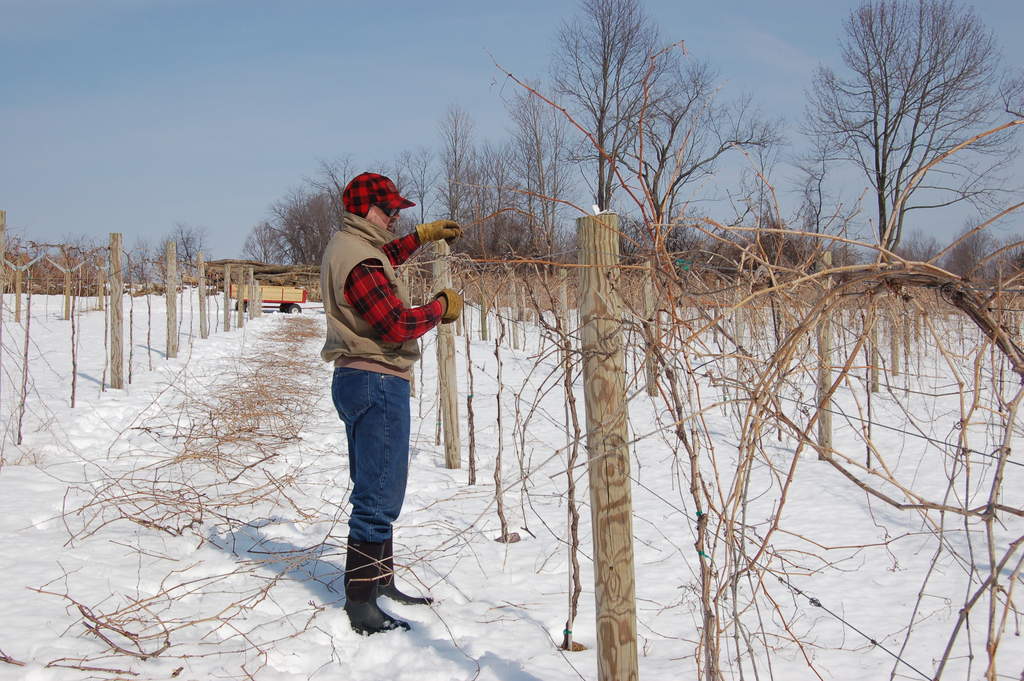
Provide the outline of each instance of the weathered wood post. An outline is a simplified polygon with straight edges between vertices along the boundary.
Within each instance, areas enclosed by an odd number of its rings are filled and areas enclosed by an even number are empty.
[[[479,336],[481,341],[488,341],[488,335],[489,298],[485,292],[482,280],[478,280],[478,296],[480,307],[480,331]]]
[[[868,302],[869,310],[866,316],[869,326],[868,332],[869,336],[869,356],[870,360],[869,373],[869,389],[871,393],[875,393],[879,392],[880,386],[879,381],[880,355],[878,332],[875,295],[874,294],[869,297]]]
[[[64,299],[63,320],[71,320],[72,309],[71,308],[71,297],[72,289],[70,260],[67,256],[65,250],[65,262],[68,267],[62,270],[63,274],[63,293]]]
[[[200,250],[197,255],[197,287],[198,285],[200,336],[202,340],[208,338],[209,332],[208,307],[206,284],[206,269],[204,255]]]
[[[231,268],[230,264],[225,264],[223,281],[224,291],[224,315],[223,328],[225,332],[231,331],[230,312],[230,304]]]
[[[110,350],[111,382],[111,389],[124,389],[124,339],[123,308],[122,304],[124,288],[122,262],[122,250],[123,238],[121,233],[109,233],[109,260],[111,293],[109,306],[111,337]]]
[[[646,391],[648,396],[656,397],[659,393],[658,388],[659,371],[656,353],[661,338],[659,313],[656,292],[656,271],[653,257],[644,284],[646,332],[645,363]]]
[[[249,276],[248,281],[250,305],[249,306],[249,313],[250,319],[256,318],[262,316],[262,296],[260,287],[255,278],[254,268],[249,268],[248,271]]]
[[[15,322],[20,323],[21,319],[21,315],[23,287],[23,269],[16,269],[14,276],[15,302]]]
[[[6,268],[6,211],[0,209],[0,348],[2,348],[3,334],[3,321],[4,295],[6,291],[6,281],[7,277]]]
[[[167,330],[166,347],[166,355],[168,359],[177,357],[178,349],[177,326],[177,272],[176,243],[170,239],[165,246],[165,290]]]
[[[454,339],[451,324],[443,324],[438,327],[437,346],[438,378],[440,397],[440,412],[443,428],[445,456],[445,464],[448,469],[460,469],[461,463]],[[440,239],[436,244],[435,259],[433,265],[434,291],[452,287],[448,256],[450,250],[448,244]]]
[[[890,372],[892,376],[900,376],[900,319],[899,310],[900,302],[898,298],[894,298],[890,307],[889,323],[890,337]]]
[[[455,328],[454,331],[456,336],[461,336],[464,334],[464,322],[470,310],[469,306],[465,304],[463,312],[454,324]],[[465,286],[463,281],[462,290],[465,290]],[[465,331],[468,335],[468,326]],[[470,301],[464,300],[464,304]]]
[[[818,322],[817,333],[818,356],[817,387],[818,421],[818,459],[824,459],[829,457],[833,444],[832,401],[828,394],[832,384],[832,338],[830,313],[824,309]],[[832,264],[832,252],[824,252],[821,257],[821,266],[827,270]],[[826,277],[822,283],[826,293],[831,289],[831,277]]]
[[[515,351],[521,348],[520,341],[520,333],[522,314],[520,306],[520,302],[519,283],[513,279],[511,290],[512,298],[512,307],[510,311],[510,324],[512,332],[512,347]],[[513,277],[516,275],[513,269]]]
[[[240,268],[238,282],[235,286],[235,293],[236,307],[235,312],[236,316],[235,325],[236,329],[243,329],[245,325],[245,299],[246,295],[245,291],[246,275],[244,268]]]
[[[97,268],[96,296],[97,300],[97,311],[104,311],[106,308],[105,304],[107,280],[107,271],[109,264],[105,262],[101,255]]]
[[[581,262],[580,301],[588,463],[595,568],[598,681],[634,681],[638,678],[632,516],[625,390],[625,368],[622,335],[622,306],[618,289],[619,217],[614,214],[581,217],[577,221],[577,235]]]

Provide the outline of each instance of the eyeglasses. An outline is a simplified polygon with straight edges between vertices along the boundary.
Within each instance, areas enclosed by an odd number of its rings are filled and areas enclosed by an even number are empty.
[[[390,208],[379,204],[375,204],[387,217],[392,218],[396,216],[400,212],[401,208]]]

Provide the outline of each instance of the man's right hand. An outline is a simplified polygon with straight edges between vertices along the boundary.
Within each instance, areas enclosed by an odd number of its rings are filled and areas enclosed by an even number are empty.
[[[462,312],[463,308],[463,299],[461,295],[453,289],[446,288],[434,295],[434,299],[441,299],[444,306],[441,322],[445,324],[453,322],[458,319]]]

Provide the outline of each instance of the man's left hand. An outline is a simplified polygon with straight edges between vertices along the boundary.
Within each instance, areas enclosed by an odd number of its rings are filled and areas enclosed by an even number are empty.
[[[437,241],[443,239],[450,243],[453,240],[461,235],[461,228],[458,223],[452,220],[442,219],[416,226],[416,231],[422,244],[430,241]]]

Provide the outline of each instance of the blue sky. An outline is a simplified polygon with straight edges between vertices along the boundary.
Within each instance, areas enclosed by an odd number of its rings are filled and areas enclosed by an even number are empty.
[[[576,2],[556,0],[413,2],[376,3],[316,0],[0,0],[0,209],[7,209],[9,229],[38,241],[122,231],[129,246],[139,237],[156,242],[179,222],[209,228],[210,258],[237,256],[252,225],[267,217],[269,205],[315,172],[320,160],[348,156],[367,169],[409,147],[437,144],[437,124],[451,102],[469,111],[482,137],[503,138],[507,125],[502,98],[512,87],[493,66],[490,55],[518,76],[544,79],[559,23],[577,10]],[[820,62],[838,66],[837,37],[853,2],[796,0],[771,2],[648,0],[644,4],[668,41],[685,40],[690,54],[710,60],[720,71],[727,93],[750,92],[768,115],[786,117],[793,143],[813,68]],[[996,33],[1009,63],[1024,66],[1024,1],[987,0],[974,7]],[[962,218],[940,229],[959,230]],[[1024,185],[1019,163],[1013,179]]]

